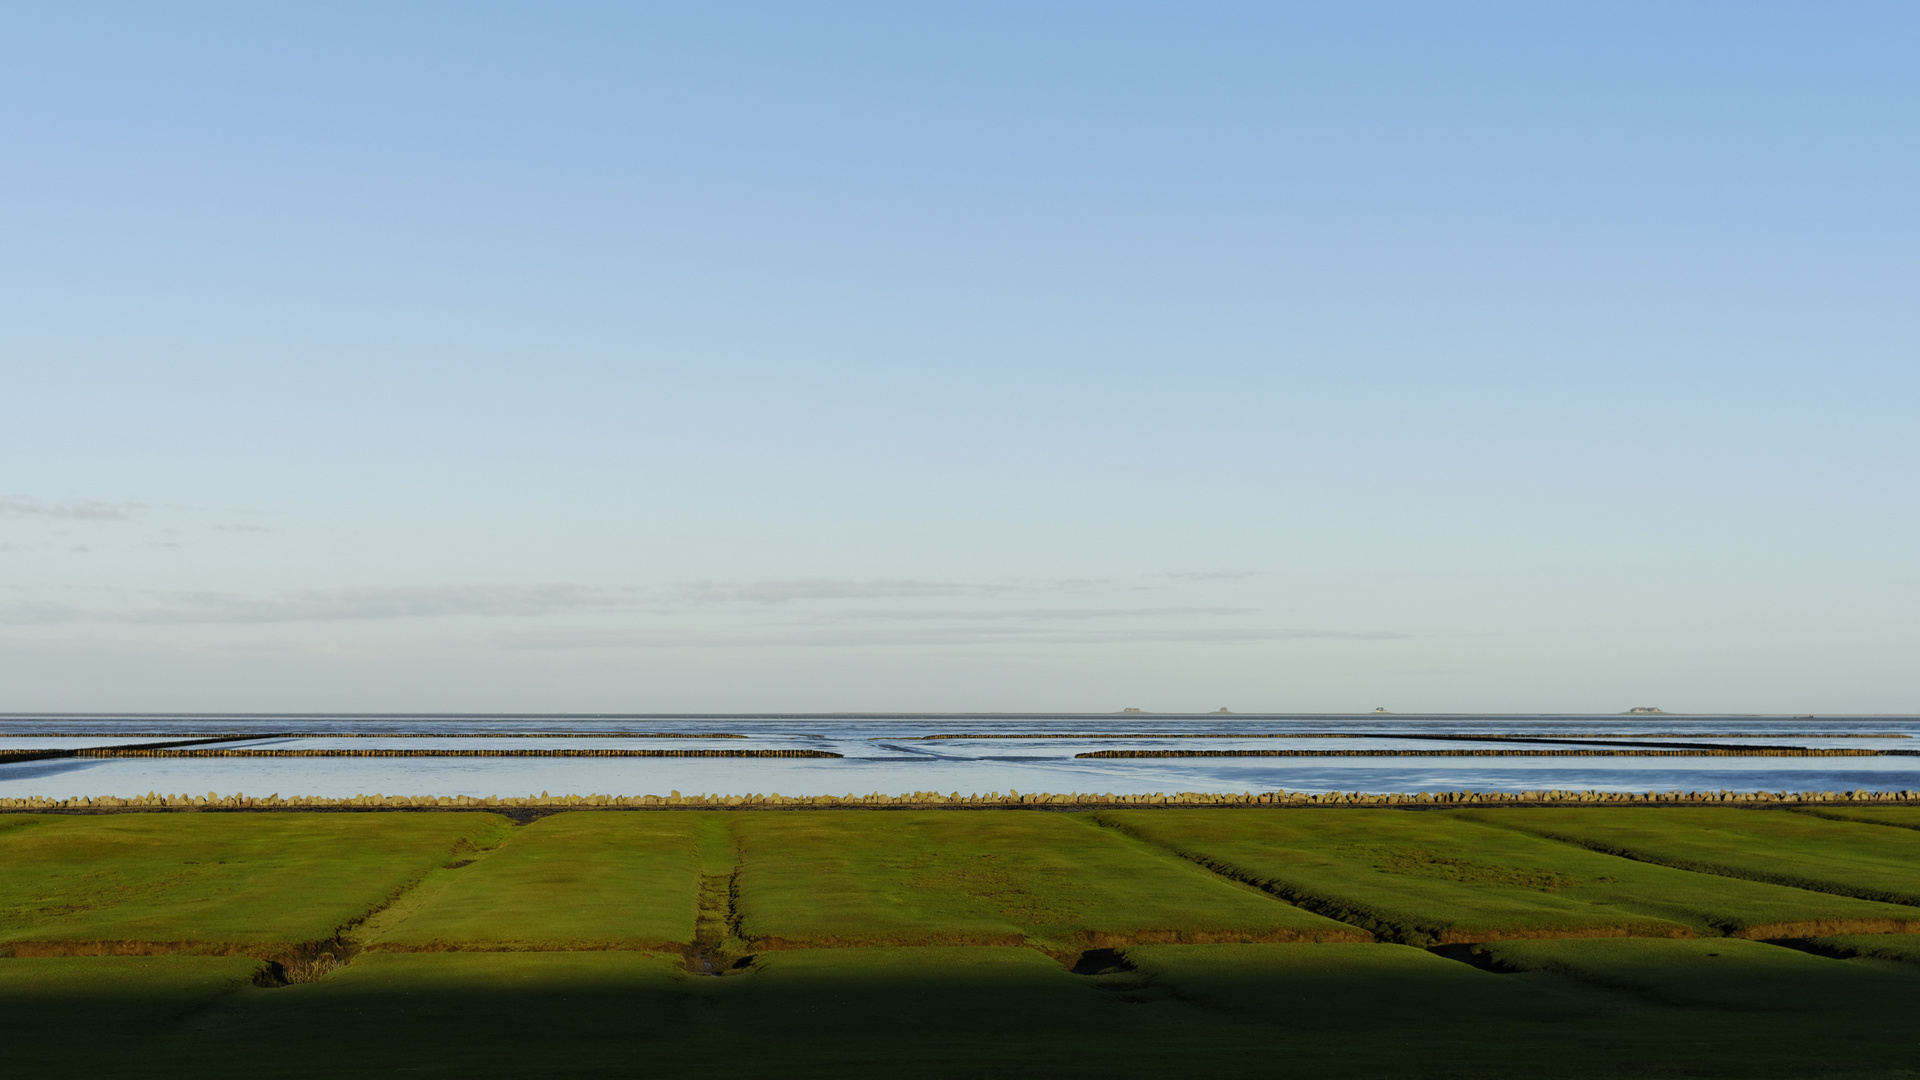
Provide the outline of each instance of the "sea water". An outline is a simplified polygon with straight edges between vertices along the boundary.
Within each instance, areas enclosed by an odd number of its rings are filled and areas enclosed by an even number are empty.
[[[1321,750],[1562,749],[1554,744],[1518,745],[1489,738],[1525,736],[1920,751],[1920,717],[1587,716],[1089,715],[202,715],[0,716],[0,751],[109,745],[240,734],[279,736],[217,745],[234,749],[777,749],[826,751],[840,758],[84,758],[0,764],[0,796],[90,797],[165,794],[347,797],[364,794],[452,796],[736,794],[833,795],[927,791],[950,793],[1361,792],[1580,790],[1625,791],[1815,791],[1920,789],[1920,757],[1440,757],[1076,758],[1097,750]],[[1412,736],[1458,736],[1439,742]]]

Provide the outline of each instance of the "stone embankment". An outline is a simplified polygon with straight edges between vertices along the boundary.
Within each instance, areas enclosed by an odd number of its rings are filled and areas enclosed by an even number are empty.
[[[131,798],[0,798],[0,811],[88,812],[163,809],[200,810],[315,810],[734,809],[757,810],[846,809],[1032,809],[1212,807],[1315,808],[1421,808],[1466,805],[1563,806],[1732,805],[1754,807],[1809,805],[1887,805],[1920,803],[1920,791],[1782,792],[1617,792],[1545,790],[1518,792],[1422,792],[1414,794],[1370,794],[1355,792],[1180,793],[1147,795],[1019,793],[968,795],[919,792],[904,795],[784,796],[778,794],[633,796],[577,795],[506,797],[364,795],[342,798],[221,795],[209,792],[206,796],[150,794]]]

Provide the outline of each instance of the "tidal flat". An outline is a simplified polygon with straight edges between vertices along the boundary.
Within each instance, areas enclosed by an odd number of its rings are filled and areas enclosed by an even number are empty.
[[[1203,1068],[1317,1070],[1357,1076],[1910,1076],[1919,1067],[1920,907],[1892,901],[1920,871],[1911,828],[1784,809],[1170,809],[1086,811],[557,812],[159,813],[0,815],[0,1032],[21,1075],[93,1069],[128,1075],[587,1075],[709,1072],[716,1064],[791,1075],[1181,1075]]]

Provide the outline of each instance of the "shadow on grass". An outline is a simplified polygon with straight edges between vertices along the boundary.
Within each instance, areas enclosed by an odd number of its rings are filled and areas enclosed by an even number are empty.
[[[725,980],[688,975],[680,953],[369,954],[319,982],[266,990],[248,984],[256,964],[237,958],[102,957],[0,961],[0,1030],[17,1076],[106,1069],[116,1075],[329,1076],[392,1072],[426,1076],[673,1075],[722,1069],[810,1076],[904,1072],[920,1076],[1168,1076],[1220,1070],[1316,1070],[1343,1076],[1900,1076],[1920,1058],[1910,1019],[1920,1005],[1920,976],[1903,978],[1802,954],[1680,958],[1682,984],[1656,985],[1636,973],[1665,955],[1622,950],[1508,957],[1524,974],[1498,975],[1412,948],[1383,945],[1149,946],[1095,958],[1078,973],[1031,949],[978,947],[809,951],[760,955],[752,971]],[[1711,976],[1738,990],[1704,995],[1696,981]]]

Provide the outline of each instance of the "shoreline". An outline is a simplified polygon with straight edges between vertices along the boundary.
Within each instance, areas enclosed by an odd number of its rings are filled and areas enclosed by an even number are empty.
[[[0,813],[79,813],[319,811],[709,810],[766,810],[785,811],[851,809],[936,810],[1015,809],[1058,811],[1127,808],[1263,808],[1272,809],[1361,808],[1423,809],[1469,806],[1540,807],[1690,807],[1787,808],[1803,806],[1867,806],[1920,805],[1920,790],[1862,791],[1640,792],[1564,791],[1484,792],[1468,791],[1371,794],[1352,792],[1180,793],[1144,795],[1054,793],[966,795],[920,792],[901,795],[783,796],[778,794],[722,795],[615,796],[602,794],[507,797],[370,795],[339,798],[226,795],[150,795],[127,798],[109,796],[56,799],[37,796],[0,798]]]

